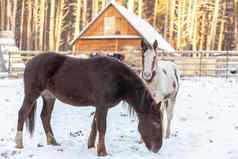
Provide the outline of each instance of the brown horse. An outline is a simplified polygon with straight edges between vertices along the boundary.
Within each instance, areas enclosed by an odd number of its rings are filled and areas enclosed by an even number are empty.
[[[65,103],[76,106],[83,106],[92,105],[96,107],[95,118],[92,127],[96,127],[99,134],[99,139],[97,149],[98,156],[103,156],[107,155],[105,144],[106,120],[108,109],[116,105],[122,100],[126,101],[130,105],[129,109],[135,111],[138,117],[139,121],[138,129],[148,149],[154,152],[158,152],[162,144],[162,130],[160,114],[157,110],[157,105],[141,79],[130,69],[124,64],[111,58],[103,57],[98,57],[87,59],[78,59],[54,53],[46,53],[34,57],[26,66],[24,74],[24,92],[25,94],[23,104],[19,112],[16,139],[16,148],[23,148],[23,139],[22,134],[24,122],[27,120],[27,127],[30,133],[32,134],[34,130],[34,120],[36,105],[36,101],[39,96],[42,96],[43,100],[43,109],[41,113],[41,117],[47,140],[47,144],[57,145],[50,123],[52,111],[56,98]],[[96,134],[93,131],[90,135],[88,142],[88,147],[94,147]]]

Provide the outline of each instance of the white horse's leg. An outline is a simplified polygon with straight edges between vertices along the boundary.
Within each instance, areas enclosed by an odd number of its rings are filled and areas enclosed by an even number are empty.
[[[162,101],[161,104],[160,112],[161,112],[162,126],[162,135],[164,139],[166,137],[167,123],[167,119],[168,121],[167,117],[166,104],[165,105],[166,101]]]
[[[171,133],[171,122],[173,117],[175,105],[176,98],[175,100],[176,97],[168,100],[168,105],[166,110],[167,114],[167,119],[168,117],[167,122],[167,127],[166,134],[166,138],[169,138]]]

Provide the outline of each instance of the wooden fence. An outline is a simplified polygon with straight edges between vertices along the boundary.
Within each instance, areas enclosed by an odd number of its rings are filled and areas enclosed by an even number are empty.
[[[179,69],[181,72],[182,76],[203,76],[222,77],[238,77],[238,74],[233,74],[231,72],[237,69],[237,73],[238,73],[238,52],[232,51],[181,51],[179,52],[158,52],[158,56],[159,56],[161,60],[169,60],[174,62],[178,65]]]
[[[184,76],[203,76],[224,77],[228,78],[231,77],[238,77],[238,74],[232,74],[231,71],[238,70],[238,52],[232,51],[188,51],[170,52],[166,52],[158,51],[158,55],[160,60],[166,60],[175,62],[178,66],[183,77]],[[35,56],[35,55],[43,53],[38,51],[22,51],[18,52],[10,52],[8,55],[8,72],[9,76],[15,76],[17,77],[22,75],[26,64],[28,60]],[[127,54],[125,62],[131,67],[139,73],[141,69],[141,52],[135,51]],[[67,52],[59,52],[65,54],[69,56],[73,56],[73,53]]]

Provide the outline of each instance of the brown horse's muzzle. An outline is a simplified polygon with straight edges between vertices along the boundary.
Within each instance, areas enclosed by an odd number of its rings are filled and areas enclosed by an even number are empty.
[[[156,153],[160,150],[161,146],[161,144],[152,144],[151,149],[150,150],[155,153]]]
[[[152,153],[157,153],[160,149],[162,145],[162,143],[154,143],[154,142],[150,144],[147,144],[145,141],[145,146],[149,149],[147,150],[154,152]]]

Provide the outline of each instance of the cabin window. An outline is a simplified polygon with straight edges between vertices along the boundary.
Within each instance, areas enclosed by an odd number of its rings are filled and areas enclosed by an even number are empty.
[[[114,34],[115,32],[115,27],[116,21],[114,16],[110,17],[105,17],[104,20],[104,34]]]

